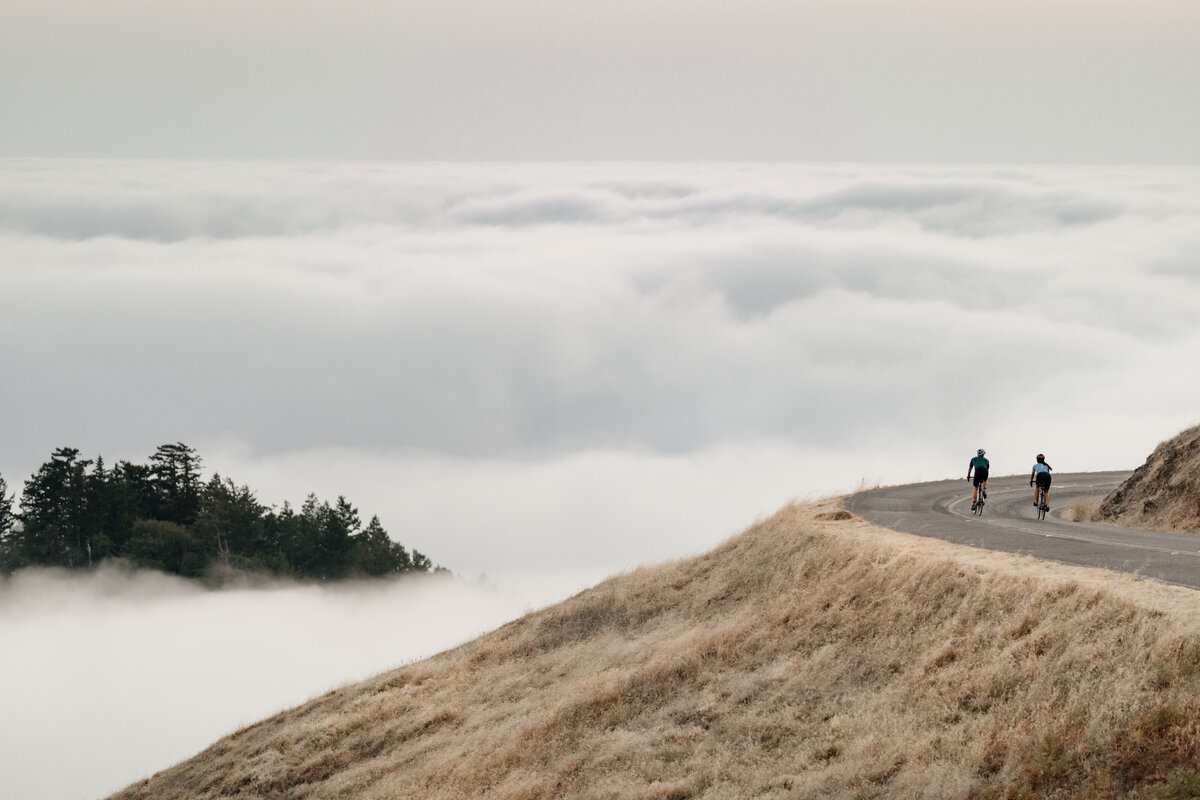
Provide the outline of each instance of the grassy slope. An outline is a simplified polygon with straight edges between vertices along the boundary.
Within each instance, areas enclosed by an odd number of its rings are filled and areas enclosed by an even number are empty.
[[[1099,508],[1098,518],[1129,526],[1188,532],[1200,532],[1200,425],[1186,430],[1169,440],[1160,443],[1144,463],[1119,487],[1105,499]]]
[[[118,798],[591,798],[1191,796],[1200,748],[1200,616],[1194,592],[1118,576],[963,548],[875,528],[827,503],[790,506],[706,555],[625,574],[447,653],[336,691],[231,735],[194,758],[114,795]]]

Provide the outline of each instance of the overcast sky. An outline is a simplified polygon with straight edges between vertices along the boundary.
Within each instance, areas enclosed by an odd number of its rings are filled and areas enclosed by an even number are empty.
[[[0,155],[41,156],[553,160],[588,159],[1078,163],[1200,163],[1200,5],[1191,0],[959,0],[955,2],[871,0],[655,0],[455,0],[347,0],[335,3],[306,0],[177,0],[8,0],[0,11]]]
[[[0,584],[0,649],[8,660],[0,696],[12,736],[0,740],[0,797],[90,799],[190,754],[224,732],[339,683],[419,657],[626,568],[702,551],[793,498],[963,474],[976,447],[988,448],[995,474],[1022,473],[1041,450],[1059,471],[1135,468],[1161,439],[1197,422],[1200,283],[1200,4],[1193,0],[884,2],[663,1],[515,2],[7,0],[0,8],[0,467],[13,492],[59,446],[141,463],[163,442],[196,446],[206,468],[250,486],[266,504],[343,494],[394,536],[473,582],[331,594],[292,586],[220,596],[157,578],[104,575],[68,582],[40,574]],[[74,677],[84,663],[106,691]]]

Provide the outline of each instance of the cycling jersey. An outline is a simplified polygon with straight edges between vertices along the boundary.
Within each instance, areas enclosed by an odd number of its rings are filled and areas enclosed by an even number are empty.
[[[1051,467],[1043,462],[1038,462],[1033,465],[1032,472],[1034,474],[1048,473],[1051,472]]]
[[[971,459],[970,464],[973,468],[977,469],[989,470],[990,464],[986,457],[978,456]]]

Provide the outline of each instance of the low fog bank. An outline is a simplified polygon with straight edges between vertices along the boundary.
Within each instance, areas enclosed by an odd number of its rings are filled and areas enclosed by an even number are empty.
[[[0,729],[0,796],[28,800],[88,800],[104,795],[193,754],[224,734],[335,687],[454,646],[521,615],[539,601],[557,600],[577,589],[566,576],[522,575],[525,591],[506,590],[487,580],[468,581],[443,575],[409,576],[398,580],[321,586],[277,583],[261,588],[209,591],[183,580],[152,573],[105,568],[87,575],[32,569],[0,581],[0,649],[5,661],[0,703],[6,722]]]
[[[265,502],[280,502],[295,485],[312,485],[318,494],[334,495],[339,485],[353,485],[355,501],[387,521],[393,537],[416,547],[439,563],[470,578],[485,574],[501,586],[524,587],[523,569],[540,576],[538,586],[562,573],[570,579],[584,569],[596,579],[642,565],[702,553],[789,502],[849,493],[860,488],[962,477],[977,447],[986,447],[996,475],[1027,473],[1038,450],[1056,454],[1055,468],[1065,472],[1135,468],[1155,442],[1192,423],[1189,415],[1131,417],[1119,428],[1073,407],[1048,404],[1038,413],[1037,424],[1008,419],[983,420],[978,430],[959,439],[959,450],[948,450],[933,431],[928,442],[907,442],[907,434],[861,437],[840,447],[820,448],[779,441],[750,441],[713,447],[685,456],[636,451],[594,450],[547,460],[467,460],[427,453],[343,449],[299,450],[276,456],[255,456],[246,448],[215,442],[202,446],[212,462],[258,488]],[[1080,429],[1106,430],[1105,436],[1079,437]]]

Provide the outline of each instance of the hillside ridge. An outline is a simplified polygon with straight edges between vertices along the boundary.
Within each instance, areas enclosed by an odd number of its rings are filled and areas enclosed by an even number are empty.
[[[1099,513],[1102,519],[1128,526],[1186,532],[1200,532],[1200,425],[1188,429],[1159,444],[1126,481],[1101,502]]]
[[[1193,591],[1119,575],[953,545],[874,527],[830,500],[787,506],[706,554],[624,574],[444,653],[337,690],[237,732],[194,757],[113,795],[113,800],[235,798],[522,798],[903,798],[1150,797],[1200,784],[1200,616]]]

